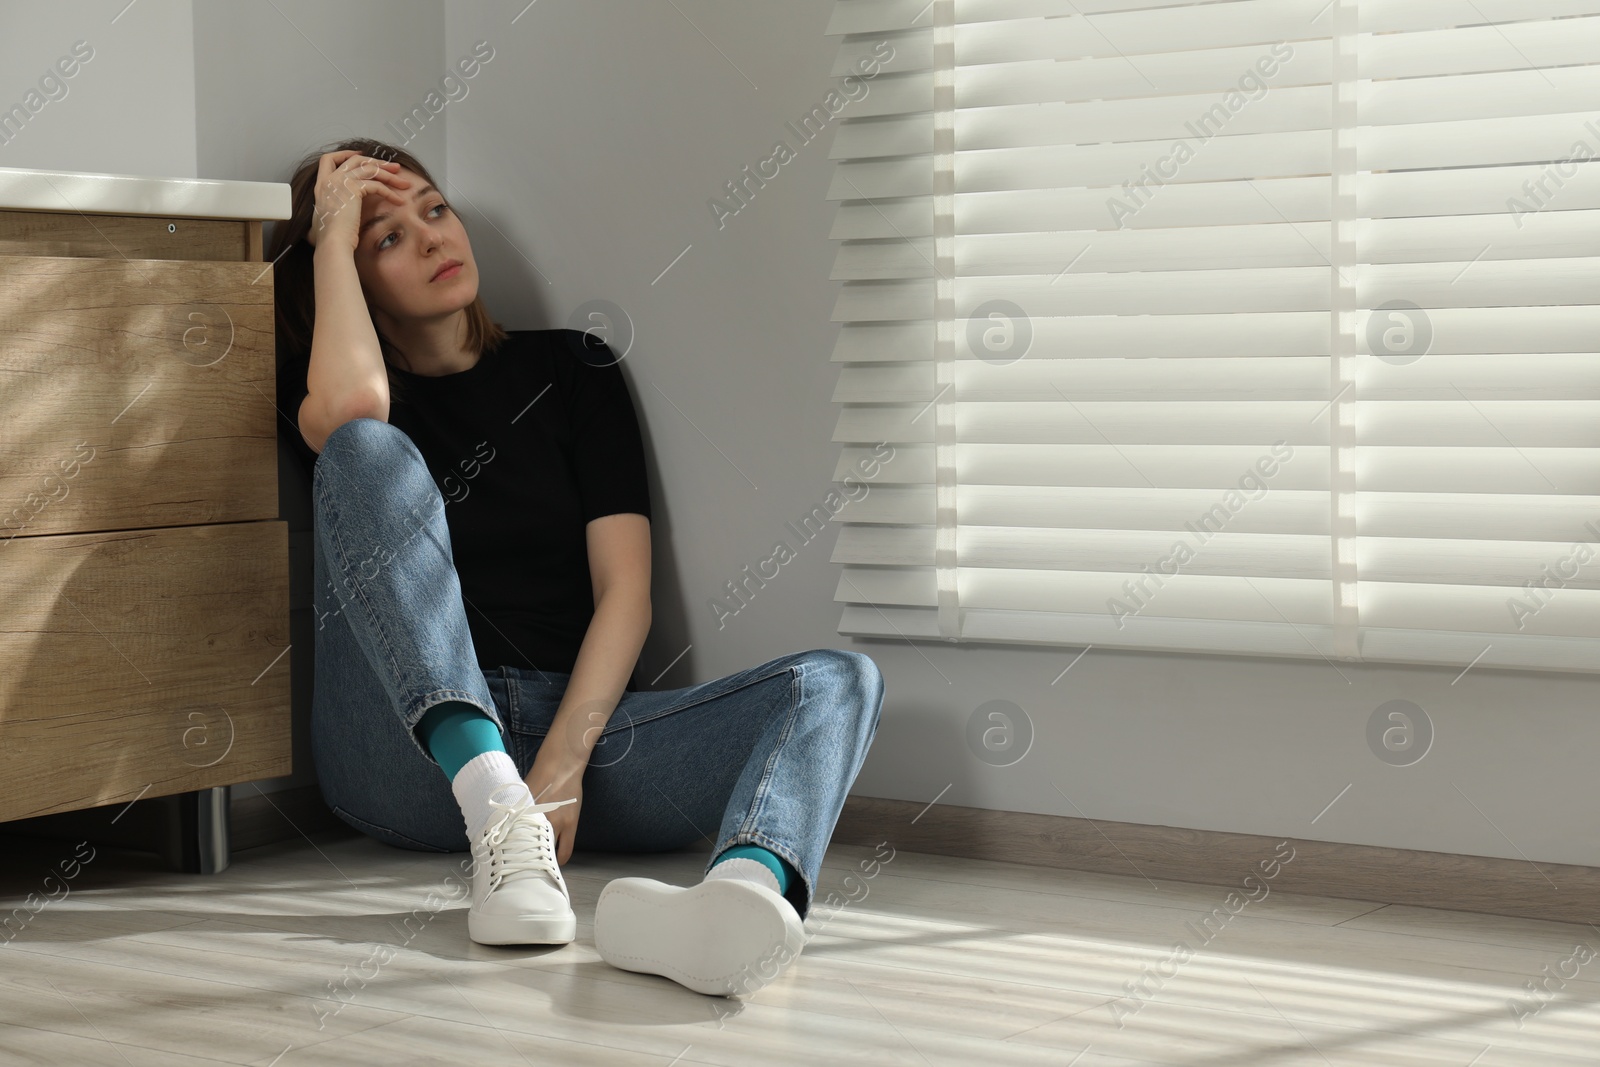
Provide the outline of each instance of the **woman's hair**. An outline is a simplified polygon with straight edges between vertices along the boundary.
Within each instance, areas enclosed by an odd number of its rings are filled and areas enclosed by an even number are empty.
[[[315,210],[316,181],[322,154],[351,149],[382,161],[394,161],[437,187],[427,169],[412,154],[387,143],[367,138],[352,138],[311,152],[300,161],[290,181],[292,216],[275,224],[266,257],[274,266],[276,338],[279,350],[309,359],[315,318],[314,247],[307,239]],[[499,323],[493,321],[480,294],[466,309],[467,346],[481,354],[498,346],[508,336]],[[394,375],[396,347],[374,320],[374,327],[386,366],[391,399],[403,396],[402,382]]]

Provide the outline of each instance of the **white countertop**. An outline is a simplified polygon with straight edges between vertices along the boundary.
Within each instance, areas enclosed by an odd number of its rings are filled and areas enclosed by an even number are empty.
[[[0,209],[108,214],[263,220],[287,219],[290,214],[290,187],[283,183],[160,177],[0,168]]]

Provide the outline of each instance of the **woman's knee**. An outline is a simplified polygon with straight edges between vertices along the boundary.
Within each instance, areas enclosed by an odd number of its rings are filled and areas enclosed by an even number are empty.
[[[370,450],[374,445],[399,443],[398,439],[409,441],[408,435],[388,421],[367,417],[359,417],[345,422],[333,430],[327,437],[319,459],[330,454],[330,450],[335,454],[349,449]]]
[[[422,466],[426,470],[425,461],[416,445],[405,432],[387,421],[368,417],[361,417],[346,421],[329,434],[313,467],[313,482],[315,487],[325,478],[329,467],[339,467],[358,460],[364,464],[391,457]],[[427,481],[432,484],[431,475]]]
[[[871,657],[858,651],[830,648],[814,650],[806,655],[808,663],[835,676],[844,687],[859,695],[859,709],[870,716],[872,725],[876,727],[885,691],[885,683],[880,669]]]
[[[384,420],[362,417],[344,422],[329,435],[313,469],[313,498],[316,529],[321,530],[339,509],[336,504],[357,495],[386,505],[388,512],[401,519],[405,529],[413,532],[434,524],[437,540],[448,536],[442,525],[445,502],[422,454],[408,434]]]

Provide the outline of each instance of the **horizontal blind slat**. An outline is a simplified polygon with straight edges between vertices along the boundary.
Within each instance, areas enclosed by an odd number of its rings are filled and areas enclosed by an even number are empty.
[[[1600,14],[1600,0],[1362,0],[1359,10],[1359,30],[1364,33],[1384,33],[1497,23],[1509,23],[1526,20]]]

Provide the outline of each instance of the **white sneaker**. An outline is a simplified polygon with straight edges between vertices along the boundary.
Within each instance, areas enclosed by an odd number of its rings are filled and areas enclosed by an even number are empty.
[[[708,880],[685,888],[642,877],[622,877],[607,883],[598,899],[594,923],[595,948],[604,961],[623,970],[661,975],[701,994],[726,996],[753,993],[772,980],[798,955],[805,941],[804,927],[796,910],[783,896],[764,886],[732,878]]]
[[[503,802],[490,797],[489,804],[494,813],[487,828],[472,845],[473,865],[473,894],[468,916],[469,935],[474,942],[490,945],[529,944],[566,944],[575,940],[576,922],[567,888],[556,861],[553,829],[544,812],[575,802],[577,798],[537,804],[525,790],[516,801]]]

